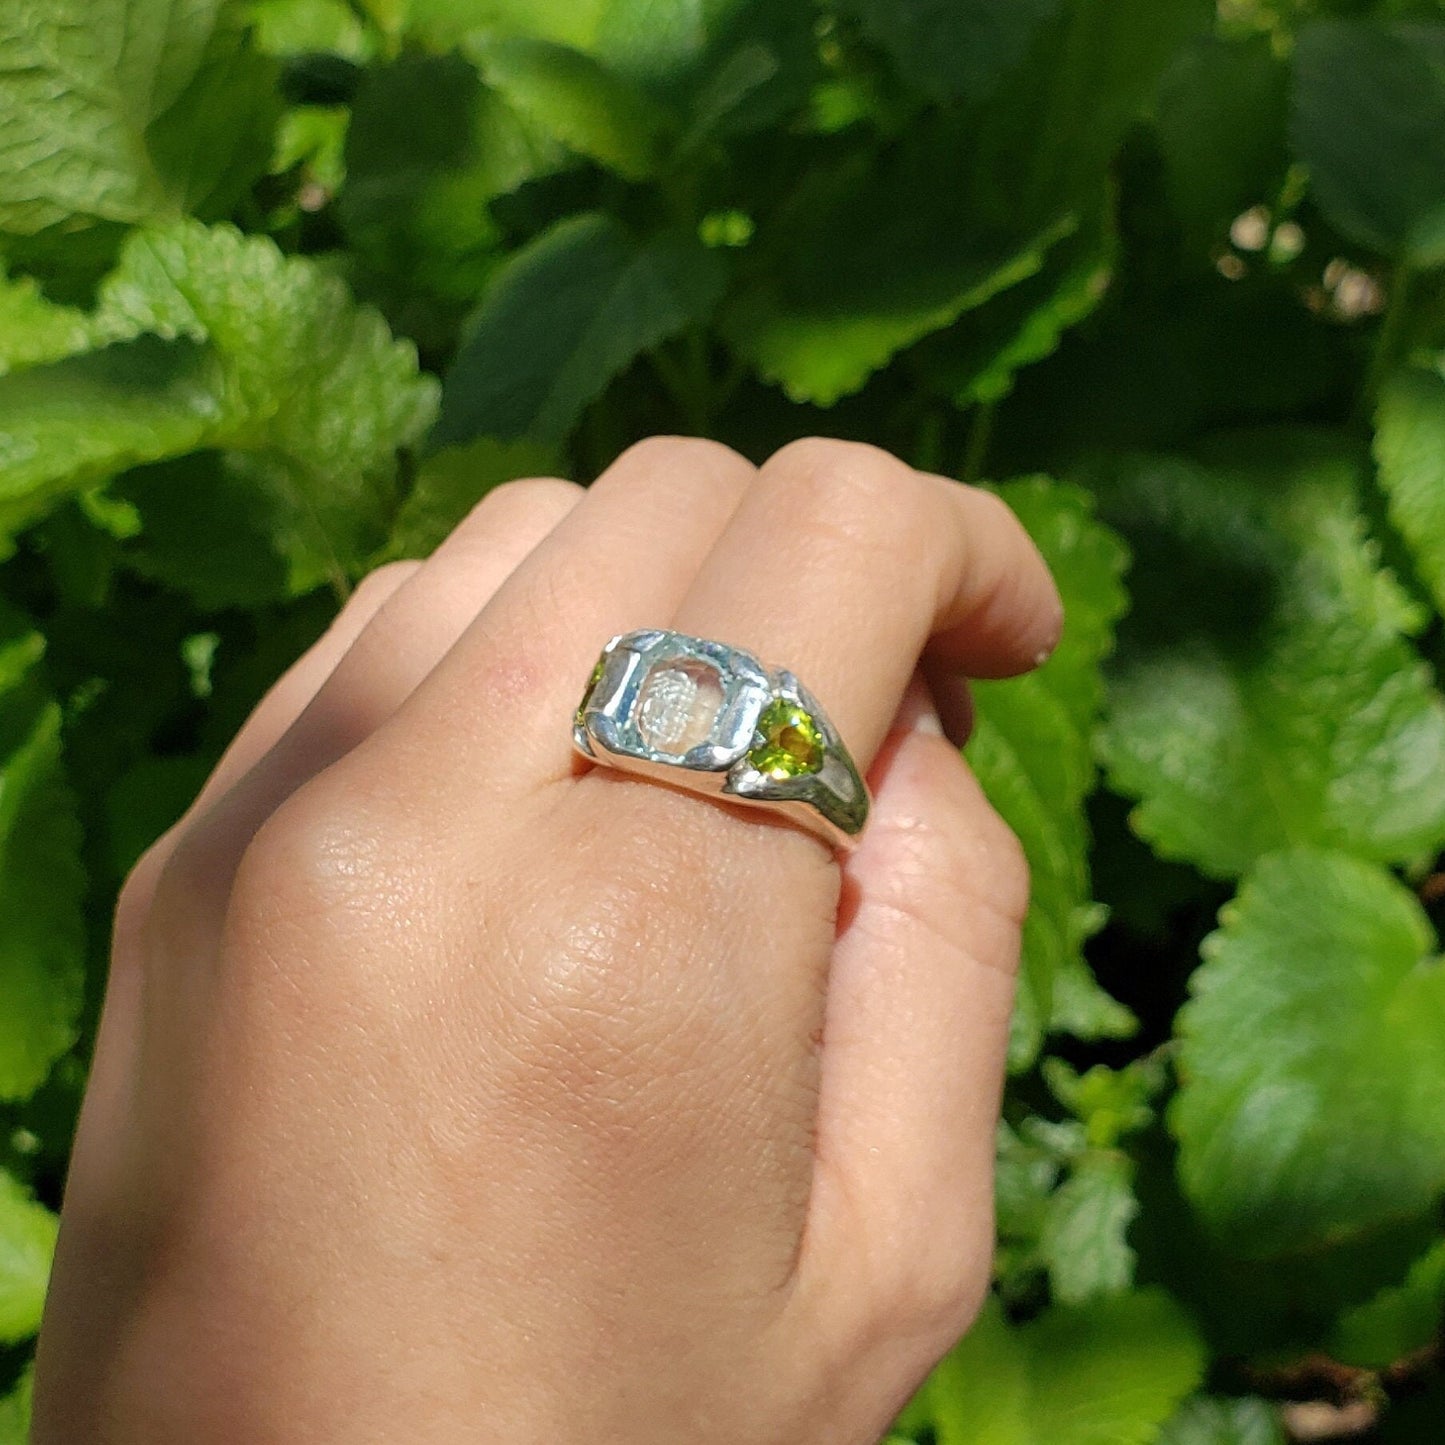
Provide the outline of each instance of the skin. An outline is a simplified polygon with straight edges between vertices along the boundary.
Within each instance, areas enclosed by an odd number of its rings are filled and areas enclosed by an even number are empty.
[[[35,1445],[456,1441],[869,1445],[973,1318],[988,1284],[992,1149],[1027,879],[1022,853],[956,751],[968,718],[965,677],[1011,676],[1036,664],[1057,641],[1063,613],[1043,561],[1001,502],[857,444],[794,442],[759,469],[712,442],[661,437],[632,448],[588,492],[554,479],[523,480],[492,492],[427,562],[387,566],[363,582],[332,628],[259,705],[187,815],[138,864],[119,905],[108,994],[72,1165],[36,1374]],[[644,624],[719,638],[791,667],[822,701],[870,779],[876,806],[862,845],[845,860],[798,828],[575,759],[570,716],[603,641]]]

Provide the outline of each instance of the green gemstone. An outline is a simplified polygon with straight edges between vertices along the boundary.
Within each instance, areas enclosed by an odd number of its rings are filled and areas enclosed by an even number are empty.
[[[574,723],[578,728],[583,725],[586,710],[597,687],[602,677],[606,660],[605,654],[596,662],[574,716]]]
[[[777,781],[818,772],[825,761],[825,743],[820,730],[811,715],[799,705],[785,699],[776,699],[764,709],[758,721],[753,745],[748,754],[748,761],[757,771]]]

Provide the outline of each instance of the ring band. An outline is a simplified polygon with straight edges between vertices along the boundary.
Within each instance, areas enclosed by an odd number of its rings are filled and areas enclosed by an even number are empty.
[[[574,718],[573,739],[578,752],[598,763],[700,793],[767,808],[845,850],[855,842],[869,815],[867,787],[837,732],[814,697],[786,669],[769,670],[750,652],[668,630],[646,629],[618,635],[606,644],[591,674]]]

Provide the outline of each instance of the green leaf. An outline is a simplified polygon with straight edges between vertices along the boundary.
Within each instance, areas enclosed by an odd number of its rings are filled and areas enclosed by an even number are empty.
[[[424,557],[430,554],[488,491],[500,484],[521,477],[554,475],[559,461],[555,450],[529,442],[503,443],[481,437],[464,446],[435,451],[424,460],[409,495],[399,511],[383,559]]]
[[[607,0],[591,49],[611,70],[636,82],[672,110],[688,118],[684,150],[710,138],[741,134],[779,123],[789,110],[802,110],[818,70],[814,11],[808,6],[764,0]]]
[[[21,686],[46,652],[46,639],[7,603],[0,603],[0,694],[7,694]]]
[[[1169,1118],[1180,1145],[1180,1179],[1204,1219],[1240,1256],[1265,1256],[1320,1245],[1429,1210],[1445,1185],[1445,972],[1432,957],[1433,934],[1418,901],[1384,870],[1350,857],[1297,849],[1260,859],[1202,950],[1205,961],[1191,979],[1191,999],[1178,1016],[1180,1088]]]
[[[80,860],[81,838],[74,797],[61,768],[60,709],[25,667],[38,653],[35,636],[7,610],[3,618],[4,646],[0,650],[0,675],[7,684],[0,696],[0,1099],[23,1099],[40,1086],[55,1060],[74,1043],[81,1001],[86,939],[81,909],[86,879]]]
[[[1445,1417],[1445,1380],[1437,1371],[1433,1380],[1419,1393],[1403,1396],[1391,1404],[1378,1434],[1380,1445],[1438,1445],[1440,1420]]]
[[[610,0],[409,0],[408,35],[440,51],[452,48],[471,32],[534,38],[587,49],[595,38],[600,19]]]
[[[950,329],[924,341],[912,355],[927,382],[961,407],[999,402],[1012,392],[1016,372],[1055,353],[1066,331],[1093,313],[1111,285],[1118,241],[1103,215],[1085,224],[1051,248],[1041,270],[963,317]]]
[[[1055,986],[1058,975],[1072,964],[1079,968],[1082,945],[1098,925],[1097,912],[1090,905],[1082,804],[1091,774],[1084,740],[1042,682],[1030,678],[992,688],[974,688],[975,721],[965,754],[992,804],[1018,836],[1031,866],[1031,897],[1023,931],[1023,952],[1018,994],[1011,1022],[1009,1068],[1020,1071],[1032,1062],[1045,1035],[1055,1027]]]
[[[424,291],[459,302],[471,302],[500,261],[502,232],[487,210],[490,202],[530,178],[554,171],[566,162],[566,152],[520,119],[501,96],[483,86],[474,67],[461,57],[409,54],[365,70],[353,101],[345,148],[346,177],[337,210],[355,254],[369,271],[391,277],[408,292]]]
[[[750,284],[739,293],[723,318],[723,331],[736,352],[795,400],[827,405],[858,389],[899,350],[955,322],[962,315],[1038,272],[1050,248],[1073,224],[1057,219],[1031,236],[990,230],[972,208],[966,187],[955,180],[964,133],[952,122],[920,126],[880,155],[860,154],[804,184],[773,232],[758,239],[762,254]]]
[[[1380,483],[1386,494],[1391,519],[1412,550],[1419,577],[1428,586],[1438,609],[1445,613],[1445,373],[1413,367],[1389,379],[1382,392],[1376,418],[1375,455]]]
[[[1178,1148],[1164,1131],[1150,1131],[1132,1142],[1131,1153],[1137,1164],[1136,1193],[1142,1207],[1128,1238],[1139,1256],[1139,1278],[1166,1283],[1199,1323],[1217,1356],[1229,1358],[1290,1358],[1321,1348],[1342,1312],[1364,1302],[1383,1284],[1398,1280],[1440,1234],[1434,1207],[1426,1215],[1389,1221],[1365,1233],[1329,1244],[1271,1256],[1267,1263],[1236,1254],[1184,1196],[1177,1166]]]
[[[1445,71],[1432,66],[1418,40],[1366,20],[1318,20],[1301,30],[1295,51],[1291,138],[1297,157],[1309,168],[1313,198],[1332,224],[1347,238],[1419,267],[1445,262]]]
[[[8,1395],[0,1399],[0,1445],[29,1445],[34,1381],[33,1365],[27,1368],[13,1391]]]
[[[925,97],[938,101],[961,99],[974,102],[984,99],[1008,71],[1021,62],[1042,23],[1059,9],[1061,0],[841,0],[840,9],[857,17],[865,33],[891,56],[902,78]]]
[[[1263,1400],[1252,1398],[1231,1398],[1201,1395],[1189,1399],[1166,1424],[1157,1439],[1156,1445],[1288,1445],[1276,1409]]]
[[[1416,1261],[1401,1284],[1386,1287],[1369,1300],[1346,1312],[1339,1320],[1327,1349],[1331,1357],[1344,1363],[1367,1369],[1383,1370],[1427,1348],[1437,1336],[1445,1319],[1445,1240],[1441,1240]]]
[[[356,569],[380,542],[390,513],[395,450],[418,436],[433,414],[434,385],[417,374],[414,349],[393,340],[378,315],[353,303],[343,284],[303,258],[284,258],[272,242],[190,222],[135,232],[103,288],[92,325],[107,334],[137,338],[125,344],[0,379],[0,414],[7,443],[0,520],[26,518],[55,495],[134,465],[210,447],[250,454],[242,473],[254,484],[287,569],[287,590],[297,592]]]
[[[1272,203],[1284,181],[1288,160],[1284,138],[1288,105],[1288,69],[1264,36],[1234,42],[1203,36],[1181,52],[1162,83],[1154,116],[1170,202],[1198,245],[1205,247],[1221,243],[1235,218],[1251,206]]]
[[[1147,111],[1161,79],[1184,41],[1211,28],[1215,7],[1209,0],[1071,0],[1043,27],[1026,63],[1011,72],[970,128],[975,159],[972,190],[976,205],[985,217],[1023,217],[1036,224],[1069,210],[1088,215],[1104,202],[1110,165],[1130,127]]]
[[[1294,284],[1260,268],[1242,280],[1228,280],[1211,266],[1207,274],[1170,275],[1181,252],[1171,245],[1170,260],[1157,262],[1169,278],[1153,282],[1156,262],[1127,257],[1120,263],[1123,282],[1087,326],[1071,332],[1054,361],[1024,374],[1015,404],[1001,411],[994,433],[996,449],[1007,454],[1022,445],[1027,456],[1041,455],[1061,471],[1081,459],[1157,446],[1185,445],[1221,426],[1302,416],[1338,414],[1342,398],[1358,386],[1352,331],[1303,307]],[[1174,223],[1154,207],[1148,225],[1172,228]],[[1148,282],[1137,275],[1141,263],[1150,269]]]
[[[1081,956],[1082,945],[1102,920],[1090,901],[1084,802],[1095,781],[1088,740],[1101,699],[1100,664],[1112,646],[1113,626],[1125,606],[1120,578],[1126,557],[1117,539],[1091,516],[1091,504],[1084,493],[1036,478],[1009,484],[999,490],[1027,527],[1054,572],[1065,606],[1065,632],[1053,656],[1038,671],[1014,681],[974,683],[975,728],[965,754],[994,806],[1017,833],[1028,856],[1032,878],[1031,902],[1024,929],[1023,966],[1011,1037],[1010,1066],[1018,1070],[1031,1062],[1045,1033],[1058,1029],[1079,1030],[1091,1036],[1118,1036],[1131,1031],[1131,1016],[1096,987]]]
[[[172,824],[176,823],[195,800],[215,764],[216,757],[190,754],[179,756],[143,757],[119,776],[106,794],[106,830],[111,868],[117,878],[125,878],[143,854]]]
[[[1105,511],[1125,525],[1137,557],[1134,620],[1112,678],[1108,716],[1099,741],[1112,788],[1139,801],[1131,823],[1162,857],[1190,861],[1212,877],[1236,876],[1265,852],[1291,845],[1329,846],[1382,862],[1407,861],[1445,842],[1445,704],[1402,634],[1422,622],[1390,575],[1380,570],[1359,509],[1359,468],[1353,452],[1324,436],[1289,434],[1231,442],[1210,468],[1176,460],[1140,462],[1101,482],[1111,498]]]
[[[630,180],[643,181],[654,175],[662,161],[670,118],[642,92],[586,54],[546,41],[516,37],[473,41],[467,48],[488,82],[520,116],[571,150],[595,160]]]
[[[736,0],[603,0],[594,42],[597,53],[616,71],[656,85],[692,71],[708,47],[710,30],[729,10],[737,8]]]
[[[1064,953],[1052,981],[1047,1027],[1048,1033],[1068,1035],[1082,1040],[1128,1039],[1138,1031],[1139,1022],[1130,1009],[1110,995],[1098,982],[1080,951]],[[1094,936],[1108,919],[1108,909],[1101,903],[1082,908],[1075,918],[1075,928],[1081,944]]]
[[[1118,1070],[1096,1064],[1081,1075],[1061,1058],[1047,1058],[1042,1065],[1043,1076],[1055,1098],[1085,1125],[1087,1143],[1092,1147],[1109,1151],[1128,1136],[1146,1128],[1155,1118],[1154,1100],[1165,1084],[1164,1066],[1157,1054],[1150,1054]]]
[[[1064,606],[1066,624],[1052,656],[1032,675],[1045,682],[1080,731],[1086,731],[1096,717],[1105,695],[1101,666],[1114,650],[1114,628],[1128,606],[1122,580],[1129,554],[1118,534],[1096,518],[1094,502],[1084,490],[1035,477],[1007,483],[997,489],[1018,517],[1050,567]]]
[[[9,278],[0,269],[0,376],[10,371],[56,360],[86,349],[94,340],[89,318],[84,311],[52,302],[43,295],[38,284],[30,277]]]
[[[405,55],[386,64],[367,66],[353,98],[345,148],[345,176],[336,210],[355,255],[368,272],[396,278],[408,290],[419,290],[459,301],[471,301],[499,263],[501,232],[487,204],[533,176],[553,171],[564,162],[564,152],[529,131],[500,97],[482,86],[474,67],[459,56]]]
[[[1048,1269],[1053,1299],[1069,1305],[1129,1288],[1134,1278],[1135,1253],[1126,1236],[1140,1209],[1135,1194],[1135,1165],[1117,1146],[1126,1137],[1147,1128],[1155,1118],[1153,1100],[1165,1084],[1164,1066],[1157,1055],[1149,1055],[1117,1071],[1098,1064],[1081,1075],[1060,1058],[1045,1058],[1041,1072],[1053,1095],[1081,1124],[1051,1125],[1059,1158],[1068,1166],[1068,1179],[1044,1204],[1036,1239],[1038,1261]],[[1036,1119],[1025,1127],[1036,1135],[1041,1124]]]
[[[246,6],[238,0],[17,0],[0,12],[0,227],[23,234],[102,221],[133,223],[195,210],[219,215],[265,167],[279,104],[274,94],[274,64],[248,49],[244,39]]]
[[[0,1343],[12,1344],[33,1335],[39,1327],[58,1227],[57,1217],[33,1199],[27,1190],[9,1174],[0,1169]]]
[[[163,341],[150,335],[0,378],[0,534],[10,535],[49,508],[55,497],[130,466],[191,450],[218,424],[220,377],[212,355],[189,339]]]
[[[364,21],[346,0],[252,0],[250,16],[255,29],[256,45],[266,54],[291,57],[317,54],[336,55],[359,63],[370,59],[374,46]]]
[[[284,463],[263,454],[209,449],[134,469],[114,481],[108,494],[134,508],[140,520],[140,534],[123,549],[122,558],[135,572],[186,593],[200,608],[250,607],[307,590],[332,573],[329,557],[316,551],[313,520]]]
[[[433,387],[417,375],[414,349],[393,339],[376,313],[354,304],[342,283],[303,258],[287,258],[266,238],[244,237],[231,228],[183,224],[136,235],[102,294],[102,308],[122,316],[139,331],[194,338],[212,348],[224,368],[226,420],[220,437],[230,444],[273,450],[305,462],[332,483],[355,494],[317,498],[329,513],[353,511],[380,460],[414,436],[430,417]]]
[[[608,216],[591,213],[571,217],[512,255],[478,305],[445,383],[441,416],[431,440],[437,446],[459,445],[479,436],[556,443],[564,439],[584,407],[600,393],[611,378],[660,341],[708,315],[723,284],[719,257],[695,240],[666,233],[641,241]]]
[[[1047,1218],[1050,1202],[1061,1173],[1060,1153],[1001,1120],[998,1131],[995,1164],[995,1209],[998,1247],[994,1275],[1006,1291],[1019,1276],[1026,1280],[1038,1266],[1037,1243]]]
[[[1053,1308],[1027,1326],[1008,1326],[997,1300],[990,1300],[972,1330],[931,1376],[920,1399],[940,1445],[1147,1445],[1182,1398],[1199,1384],[1204,1368],[1203,1348],[1185,1314],[1161,1291],[1144,1291],[1100,1300],[1080,1309]]]
[[[1133,1282],[1135,1256],[1125,1237],[1140,1208],[1133,1192],[1133,1166],[1125,1154],[1094,1149],[1080,1158],[1067,1181],[1050,1198],[1039,1240],[1039,1254],[1048,1268],[1054,1298],[1061,1304],[1076,1305],[1097,1297],[1116,1294],[1128,1288]]]

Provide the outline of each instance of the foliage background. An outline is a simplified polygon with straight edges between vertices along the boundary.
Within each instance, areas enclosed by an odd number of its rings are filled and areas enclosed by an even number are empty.
[[[1445,1413],[1440,1323],[1445,1296],[1445,977],[1435,956],[1445,825],[1445,272],[1445,14],[1434,0],[715,0],[10,0],[0,11],[0,1251],[0,1439],[22,1439],[34,1334],[119,881],[140,851],[180,810],[263,687],[323,627],[352,582],[381,558],[424,553],[491,483],[537,469],[591,478],[631,440],[659,429],[711,433],[755,457],[816,431],[873,440],[920,466],[1002,486],[1056,567],[1070,610],[1064,646],[1035,677],[980,686],[970,760],[1026,844],[1036,880],[1000,1155],[996,1298],[897,1425],[900,1438],[949,1445],[1266,1445],[1292,1436],[1439,1442]]]

